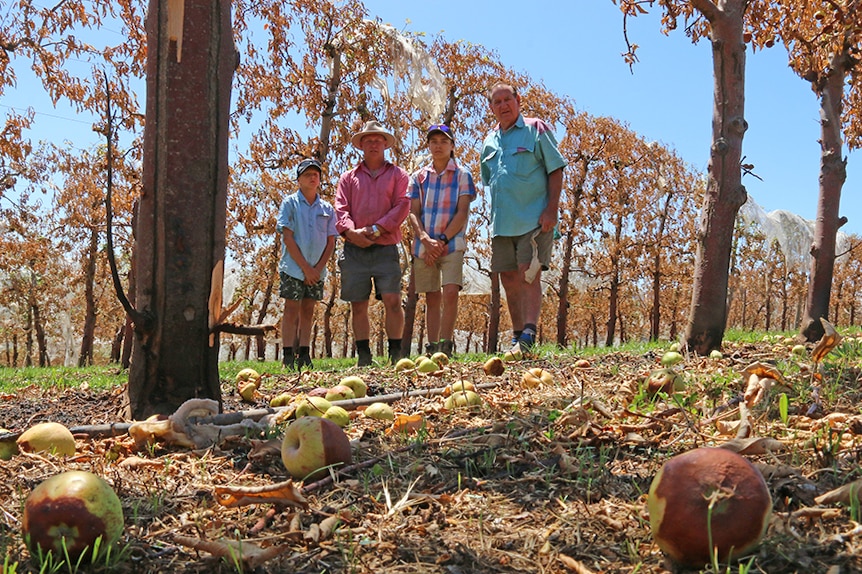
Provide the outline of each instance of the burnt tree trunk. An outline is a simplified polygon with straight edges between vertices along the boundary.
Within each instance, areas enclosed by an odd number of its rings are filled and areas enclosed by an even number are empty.
[[[80,352],[78,360],[78,367],[85,367],[93,364],[93,348],[96,324],[96,305],[94,289],[97,262],[98,244],[98,230],[94,225],[90,231],[89,241],[85,263],[84,278],[85,296],[85,304],[84,321]]]
[[[815,224],[814,242],[811,251],[812,258],[805,313],[800,334],[809,342],[815,342],[823,336],[825,331],[819,319],[828,317],[836,251],[837,231],[847,220],[839,217],[840,196],[846,176],[846,160],[841,156],[842,136],[842,100],[845,77],[851,61],[845,52],[835,56],[821,86],[816,86],[820,95],[821,135],[821,155],[818,208]]]
[[[221,401],[218,371],[219,336],[211,330],[210,299],[213,294],[213,305],[221,306],[222,269],[225,247],[226,204],[230,91],[237,58],[232,36],[229,0],[151,0],[147,16],[147,89],[142,188],[136,232],[137,310],[148,318],[137,326],[127,393],[131,418],[142,419],[156,413],[171,413],[188,398],[203,397]]]
[[[487,347],[486,352],[490,354],[498,353],[499,347],[499,333],[501,305],[501,295],[499,273],[494,272],[490,273],[491,285],[491,293],[488,311],[488,326]]]
[[[736,215],[748,197],[741,181],[741,163],[742,142],[747,126],[744,113],[745,44],[743,38],[744,11],[748,0],[726,0],[719,8],[711,2],[693,2],[710,23],[714,73],[714,102],[709,177],[700,216],[691,305],[685,338],[689,349],[704,356],[716,349],[720,349],[726,326],[729,263]]]

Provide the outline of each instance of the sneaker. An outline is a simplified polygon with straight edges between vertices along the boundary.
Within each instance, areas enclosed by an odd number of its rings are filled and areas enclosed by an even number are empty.
[[[360,367],[371,366],[372,364],[372,355],[370,351],[361,350],[357,350],[358,360],[356,365]]]
[[[313,364],[309,354],[307,353],[302,353],[297,357],[295,365],[296,369],[299,370],[305,369],[309,370],[313,370]]]
[[[454,347],[455,345],[453,340],[447,340],[443,339],[438,344],[438,350],[444,353],[447,357],[451,358],[454,353]]]
[[[535,344],[535,335],[532,333],[522,333],[522,335],[518,338],[517,343],[519,345],[520,349],[524,355],[528,355],[532,354],[532,350]]]
[[[295,356],[292,350],[290,352],[283,355],[282,364],[284,369],[291,370],[295,369]]]

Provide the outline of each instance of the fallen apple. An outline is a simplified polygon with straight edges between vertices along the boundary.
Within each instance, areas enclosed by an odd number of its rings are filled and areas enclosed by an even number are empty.
[[[333,405],[323,397],[306,397],[299,400],[297,403],[295,415],[298,418],[307,416],[314,417],[322,417],[328,409]]]
[[[448,364],[450,360],[449,356],[445,353],[441,351],[437,351],[431,355],[430,359],[440,366],[444,366]]]
[[[7,441],[0,441],[0,460],[9,460],[19,453],[18,444],[10,439]],[[0,435],[10,432],[6,429],[0,428]]]
[[[361,398],[366,396],[367,390],[367,385],[360,377],[353,375],[342,378],[339,384],[344,385],[352,389],[356,398]]]
[[[554,376],[550,372],[538,367],[530,368],[529,372],[536,377],[540,379],[541,383],[547,385],[552,385],[555,381]]]
[[[394,420],[395,416],[394,410],[392,408],[389,404],[381,402],[375,402],[368,406],[364,411],[364,415],[369,418],[376,420]]]
[[[589,368],[591,365],[590,361],[582,358],[575,361],[574,366],[575,368],[582,369]]]
[[[673,342],[669,347],[669,351],[675,352],[679,352],[681,348],[681,344],[678,342]]]
[[[99,476],[85,471],[68,471],[49,478],[36,486],[26,499],[23,516],[23,532],[32,552],[39,548],[43,553],[52,552],[55,559],[64,557],[66,551],[73,563],[89,548],[91,553],[97,539],[101,537],[100,546],[107,548],[119,540],[125,527],[121,502],[111,486]]]
[[[73,435],[66,427],[59,423],[53,422],[46,422],[34,425],[21,434],[16,441],[21,451],[34,453],[43,452],[50,452],[57,455],[70,456],[74,455],[76,447]]]
[[[238,383],[238,391],[241,398],[245,402],[249,403],[253,403],[257,387],[254,382],[250,381],[244,381]]]
[[[678,565],[689,567],[700,567],[711,562],[714,548],[719,562],[726,562],[744,555],[756,547],[767,529],[773,502],[762,474],[744,457],[727,449],[717,448],[699,448],[676,456],[667,461],[652,481],[648,496],[648,508],[652,534],[659,547]]]
[[[523,352],[517,344],[513,349],[505,352],[502,359],[506,362],[517,362],[523,360]]]
[[[470,381],[466,380],[460,380],[454,382],[446,387],[444,390],[444,396],[448,396],[454,393],[468,390],[476,392],[475,384]]]
[[[502,375],[505,370],[504,362],[498,357],[494,356],[487,359],[483,365],[483,369],[486,375],[493,376],[498,376]]]
[[[679,352],[675,351],[669,351],[664,353],[661,359],[661,365],[667,367],[671,367],[684,360],[684,358]]]
[[[269,403],[271,407],[276,407],[287,406],[292,401],[293,397],[290,393],[280,393],[271,399]]]
[[[282,461],[289,474],[296,480],[313,480],[325,476],[329,467],[337,467],[350,464],[352,459],[350,442],[341,427],[329,419],[318,417],[299,417],[286,428],[281,451]]]
[[[532,372],[528,370],[523,372],[521,378],[521,383],[523,387],[530,388],[535,388],[541,385],[542,383],[541,379],[536,375]]]
[[[342,407],[338,406],[332,406],[324,413],[323,418],[330,420],[337,424],[339,427],[344,428],[348,426],[350,421],[350,417],[348,411]]]
[[[439,370],[438,364],[434,361],[430,359],[426,359],[417,365],[417,370],[422,373],[431,373],[435,372]]]
[[[685,388],[685,379],[678,373],[671,368],[665,368],[652,371],[646,381],[646,390],[649,395],[654,395],[660,392],[670,394],[683,391]]]
[[[356,398],[355,393],[352,388],[342,384],[338,384],[329,389],[326,393],[325,398],[328,401],[333,402],[331,401],[350,400]]]
[[[400,372],[412,370],[416,368],[414,361],[409,358],[405,357],[397,361],[395,365],[395,371]]]
[[[723,358],[723,354],[717,349],[715,349],[710,352],[709,357],[711,359],[715,360],[719,360]]]
[[[447,397],[444,402],[444,407],[448,410],[453,410],[457,408],[470,407],[481,405],[482,401],[481,397],[473,391],[466,390],[464,391],[456,392]]]
[[[243,368],[238,372],[236,376],[235,381],[238,385],[242,382],[249,382],[253,383],[256,388],[259,388],[261,375],[254,369],[250,368]]]
[[[806,345],[798,344],[796,345],[792,346],[791,353],[798,356],[803,356],[806,354],[807,350],[805,346]]]

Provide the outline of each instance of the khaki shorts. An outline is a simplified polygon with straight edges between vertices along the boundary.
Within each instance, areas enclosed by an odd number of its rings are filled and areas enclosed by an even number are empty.
[[[553,230],[546,232],[541,232],[539,227],[527,233],[519,236],[495,236],[492,240],[491,272],[517,271],[520,265],[529,266],[534,256],[532,241],[533,234],[538,231],[535,240],[538,259],[543,270],[549,269],[553,247]]]
[[[463,271],[464,251],[455,251],[436,260],[434,265],[430,266],[425,263],[424,259],[413,257],[413,265],[416,293],[422,293],[435,292],[441,290],[441,285],[456,284],[461,288],[463,284]]]

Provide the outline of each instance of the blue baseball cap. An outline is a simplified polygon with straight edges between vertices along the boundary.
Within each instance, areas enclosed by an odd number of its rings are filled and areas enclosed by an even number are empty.
[[[297,167],[296,171],[296,175],[297,179],[307,170],[310,168],[314,168],[318,170],[318,172],[322,173],[322,168],[321,163],[317,160],[312,158],[308,158],[301,161]]]

